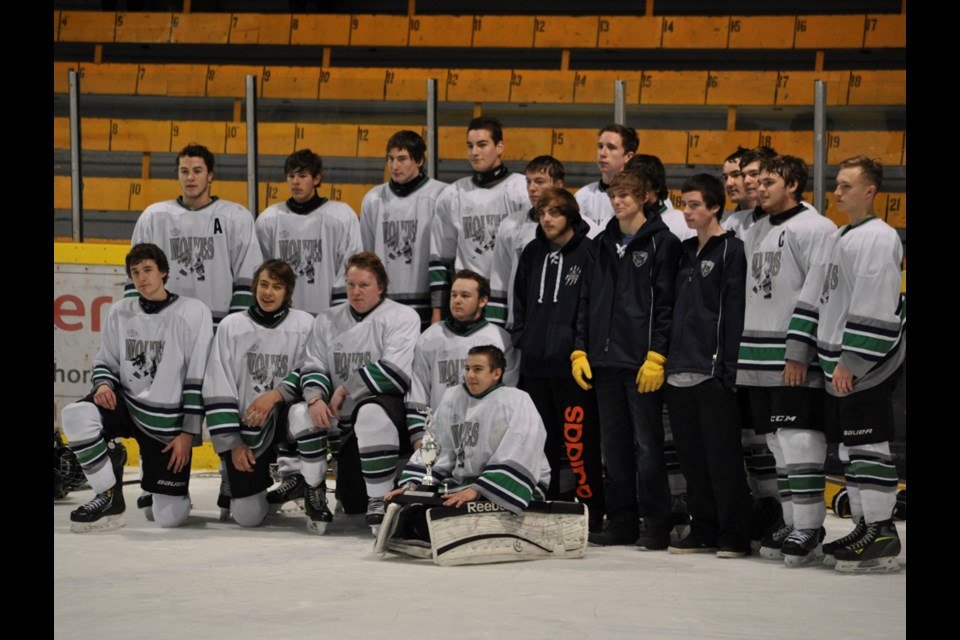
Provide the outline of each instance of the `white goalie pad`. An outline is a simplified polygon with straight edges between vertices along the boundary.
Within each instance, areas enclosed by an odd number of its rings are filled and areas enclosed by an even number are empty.
[[[397,538],[398,526],[401,520],[401,512],[405,509],[410,509],[412,505],[392,502],[387,505],[383,521],[378,530],[374,544],[374,553],[382,560],[388,552],[423,559],[430,559],[432,555],[430,543],[424,540]]]
[[[532,503],[522,514],[514,514],[491,502],[478,501],[469,503],[457,508],[431,508],[427,513],[433,560],[437,565],[448,566],[556,558],[579,558],[584,555],[588,536],[588,513],[586,505],[578,503],[554,502]]]

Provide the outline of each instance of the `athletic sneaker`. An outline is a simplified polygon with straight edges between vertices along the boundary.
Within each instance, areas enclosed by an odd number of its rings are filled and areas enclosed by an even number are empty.
[[[676,554],[712,553],[717,552],[717,546],[709,544],[692,533],[675,543],[668,546],[668,552]]]
[[[792,531],[792,527],[784,523],[776,530],[771,534],[765,536],[761,542],[759,553],[762,558],[772,560],[783,561],[782,545],[784,540]]]
[[[823,555],[821,544],[825,536],[825,530],[822,526],[818,529],[795,529],[784,539],[781,550],[784,556],[784,561],[787,567],[798,567],[807,565],[816,561],[820,561]]]
[[[745,547],[730,545],[723,545],[722,543],[716,553],[717,557],[725,559],[736,558],[741,558],[749,556],[751,552],[749,545]]]
[[[884,521],[866,524],[866,530],[861,538],[852,544],[835,550],[836,570],[843,572],[859,573],[874,572],[897,572],[900,568],[897,558],[901,550],[901,544],[897,530],[893,520],[889,519]]]
[[[822,548],[824,555],[824,564],[828,566],[835,566],[836,560],[834,553],[839,549],[853,544],[859,540],[867,530],[867,526],[863,518],[861,517],[852,531],[846,535],[836,540],[823,544]]]
[[[655,551],[666,550],[670,545],[670,531],[674,528],[669,516],[665,518],[645,518],[646,527],[637,546],[642,550]]]
[[[758,540],[762,541],[764,537],[770,535],[778,530],[783,523],[782,514],[782,506],[777,498],[769,497],[764,497],[755,501],[751,517],[751,530],[750,534],[751,540]]]
[[[120,481],[114,487],[96,496],[90,501],[71,512],[70,519],[74,524],[70,526],[72,531],[78,533],[97,530],[110,530],[124,526],[122,515],[125,511],[125,504]]]
[[[369,498],[365,519],[366,522],[371,528],[375,534],[383,521],[385,513],[385,505],[382,497],[376,498]]]
[[[326,495],[326,486],[325,482],[321,482],[317,487],[306,487],[304,495],[304,509],[307,519],[307,530],[320,535],[324,535],[327,524],[333,521],[333,514],[329,511]]]
[[[640,534],[638,516],[634,513],[625,514],[620,513],[608,519],[605,527],[599,532],[588,532],[588,542],[595,545],[604,546],[631,545],[636,543]]]
[[[280,485],[275,489],[267,492],[267,503],[277,508],[289,501],[305,498],[306,484],[303,474],[295,473],[282,479]]]

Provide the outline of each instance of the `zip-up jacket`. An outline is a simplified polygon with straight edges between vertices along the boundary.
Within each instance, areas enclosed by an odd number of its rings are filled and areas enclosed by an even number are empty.
[[[651,350],[663,355],[668,353],[676,276],[680,255],[680,242],[658,215],[645,221],[629,245],[623,246],[623,236],[616,218],[610,219],[605,230],[594,240],[596,259],[581,287],[581,299],[574,349],[586,351],[592,367],[609,367],[636,370],[645,362],[647,352]]]
[[[682,243],[682,253],[676,279],[676,294],[670,340],[670,348],[665,371],[667,375],[678,373],[696,373],[720,378],[730,385],[735,383],[740,338],[743,330],[745,295],[746,261],[743,242],[736,238],[736,231],[730,230],[708,240],[701,251],[697,254],[698,238],[690,238]]]
[[[521,374],[551,378],[565,378],[569,376],[569,357],[573,349],[579,309],[582,283],[594,260],[593,242],[587,237],[591,226],[581,219],[573,227],[574,235],[563,247],[553,251],[541,228],[537,226],[534,240],[525,247],[520,257],[514,285],[513,324],[514,345],[521,349]]]

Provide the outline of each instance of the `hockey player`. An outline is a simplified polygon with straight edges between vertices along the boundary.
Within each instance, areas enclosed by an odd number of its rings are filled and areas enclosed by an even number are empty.
[[[526,392],[503,385],[502,378],[506,365],[503,352],[494,345],[473,346],[468,352],[463,384],[446,390],[435,416],[435,437],[441,446],[440,456],[431,469],[437,479],[451,478],[454,484],[443,500],[444,506],[459,506],[482,497],[513,513],[520,513],[533,499],[543,500],[550,478],[550,469],[543,452],[545,429],[536,409]],[[404,469],[399,481],[401,488],[389,492],[387,499],[418,486],[426,473],[418,448]]]
[[[594,391],[581,389],[567,374],[567,363],[573,349],[584,274],[592,268],[594,255],[593,244],[589,239],[589,225],[580,216],[576,200],[563,188],[550,188],[544,191],[536,207],[539,221],[535,239],[523,250],[517,271],[514,295],[514,336],[521,356],[522,388],[529,393],[547,429],[545,452],[551,468],[551,481],[547,498],[573,500],[574,495],[589,506],[591,530],[598,532],[602,529],[604,503],[599,420]]]
[[[196,299],[171,293],[165,287],[170,267],[164,252],[154,244],[136,244],[126,256],[126,271],[137,290],[138,298],[126,297],[112,305],[103,328],[100,349],[94,359],[93,390],[87,397],[62,409],[63,430],[96,496],[70,514],[73,532],[114,529],[123,526],[122,462],[114,460],[106,442],[118,437],[136,437],[142,457],[142,489],[153,493],[152,518],[162,527],[176,527],[185,523],[191,508],[188,492],[191,448],[200,444],[203,409],[201,390],[204,368],[212,336],[211,311]]]
[[[523,176],[512,174],[502,160],[504,147],[502,127],[498,119],[491,117],[480,117],[472,119],[467,128],[467,151],[474,175],[459,180],[445,188],[437,199],[436,210],[431,229],[430,270],[430,284],[433,309],[432,323],[440,321],[444,309],[448,307],[449,289],[452,274],[461,269],[469,269],[486,277],[490,277],[495,239],[501,222],[507,215],[525,207],[529,201]]]
[[[137,221],[132,238],[132,244],[153,243],[159,246],[173,263],[167,290],[173,293],[198,299],[210,309],[215,327],[228,313],[247,309],[253,302],[250,285],[253,272],[263,259],[255,237],[253,216],[244,206],[210,195],[214,174],[214,156],[205,146],[191,144],[182,149],[177,158],[177,171],[182,193],[177,199],[153,204],[146,208]],[[127,283],[124,295],[136,297],[135,284]]]
[[[829,439],[840,442],[839,455],[842,461],[855,529],[848,535],[823,545],[826,562],[845,572],[872,572],[897,571],[901,545],[893,520],[898,478],[889,444],[894,432],[892,394],[905,354],[905,311],[900,294],[902,246],[896,231],[874,215],[874,201],[882,181],[882,165],[864,155],[841,161],[835,194],[837,208],[848,215],[849,223],[830,235],[817,273],[823,284],[814,290],[803,289],[816,297],[811,300],[801,298],[791,320],[786,353],[788,360],[806,362],[816,348],[825,379],[826,393],[825,413]]]
[[[723,182],[727,199],[734,208],[729,212],[725,213],[723,217],[726,218],[728,214],[747,208],[751,208],[749,200],[742,203],[744,196],[743,174],[740,168],[740,160],[743,154],[749,150],[738,145],[737,150],[730,154],[725,160],[722,166],[721,173],[721,178]]]
[[[625,165],[636,153],[639,147],[639,140],[635,129],[618,124],[611,124],[599,130],[599,137],[597,145],[598,161],[601,177],[599,181],[585,185],[576,192],[576,198],[582,217],[593,221],[602,230],[614,215],[610,200],[606,192],[613,178],[624,169]]]
[[[667,362],[665,396],[680,466],[686,479],[687,505],[691,519],[690,534],[669,547],[670,552],[679,554],[709,552],[724,558],[745,556],[749,553],[751,502],[745,478],[741,447],[741,427],[734,390],[739,342],[743,327],[745,274],[746,265],[742,243],[732,231],[724,231],[720,224],[724,201],[724,186],[718,179],[708,174],[697,174],[687,180],[682,187],[682,202],[687,225],[698,234],[682,243],[682,254],[676,280],[676,296]]]
[[[502,376],[504,384],[511,387],[517,384],[519,354],[513,349],[510,334],[500,327],[492,324],[483,316],[490,297],[490,287],[487,278],[468,270],[460,270],[455,277],[451,287],[450,316],[441,322],[430,326],[417,340],[407,404],[407,422],[409,430],[422,431],[422,416],[427,406],[436,410],[445,391],[461,384],[465,361],[470,348],[479,344],[493,344],[504,352],[508,364]]]
[[[345,301],[344,266],[346,258],[362,250],[360,227],[357,215],[347,204],[320,197],[317,191],[323,179],[322,158],[308,149],[301,149],[286,158],[284,170],[291,197],[264,210],[256,219],[256,233],[264,258],[284,260],[291,265],[298,279],[293,301],[294,307],[316,315],[335,305]]]
[[[490,278],[491,290],[491,299],[486,312],[489,320],[496,324],[510,329],[512,325],[513,287],[520,255],[526,245],[533,239],[537,227],[536,204],[541,194],[548,188],[557,187],[562,188],[565,175],[563,165],[551,156],[538,156],[529,162],[525,169],[529,206],[512,213],[502,221],[496,238]]]
[[[770,559],[783,559],[788,567],[801,566],[819,558],[825,513],[823,468],[826,452],[826,443],[823,431],[823,379],[820,369],[809,360],[792,360],[785,353],[790,318],[805,287],[816,288],[819,283],[809,276],[816,254],[836,227],[830,220],[804,207],[799,198],[808,178],[804,160],[790,156],[778,156],[761,162],[759,181],[760,205],[767,214],[750,229],[745,245],[750,271],[747,279],[745,320],[738,361],[737,385],[748,388],[754,427],[758,434],[766,433],[768,445],[775,457],[784,525],[761,542],[760,556]]]
[[[422,330],[429,326],[431,315],[431,305],[429,279],[430,233],[437,198],[446,184],[430,178],[423,173],[426,145],[422,137],[414,131],[402,130],[391,136],[386,146],[387,167],[391,175],[391,181],[370,190],[363,199],[360,222],[364,250],[376,253],[384,263],[391,285],[391,298],[414,308],[420,314]]]
[[[606,507],[608,522],[602,534],[591,534],[591,542],[604,545],[633,544],[639,536],[639,510],[645,515],[646,534],[640,546],[647,549],[666,549],[669,542],[671,500],[663,454],[662,402],[659,390],[663,383],[680,243],[659,217],[646,218],[643,207],[652,187],[635,172],[625,171],[615,177],[607,190],[616,216],[595,240],[596,258],[581,287],[581,301],[573,352],[570,356],[574,380],[586,391],[595,385],[600,417],[603,456],[607,471]]]
[[[740,170],[739,180],[734,180],[734,184],[740,186],[741,194],[737,209],[724,215],[721,220],[721,224],[725,229],[734,231],[739,239],[746,242],[746,233],[754,224],[767,214],[760,204],[758,188],[759,184],[760,165],[764,160],[777,156],[776,151],[766,146],[761,146],[750,150],[744,150],[739,156]]]
[[[229,507],[234,520],[244,528],[260,525],[268,512],[267,489],[272,482],[268,466],[276,458],[275,441],[286,436],[286,405],[299,397],[299,370],[304,361],[306,341],[314,319],[308,312],[291,308],[297,278],[288,263],[277,259],[265,261],[254,274],[255,302],[246,312],[231,314],[220,325],[209,358],[204,379],[203,394],[211,441],[222,462],[222,472],[227,476],[231,494]]]
[[[307,488],[305,503],[308,529],[322,534],[331,517],[326,507],[327,431],[335,424],[355,438],[368,499],[366,521],[374,530],[383,520],[383,496],[392,488],[399,456],[419,444],[420,433],[407,433],[403,397],[411,385],[409,380],[420,323],[415,311],[386,297],[389,282],[383,264],[374,253],[363,252],[349,257],[346,268],[347,304],[334,307],[318,316],[307,344],[305,364],[301,371],[301,389],[305,401],[292,405],[288,415],[290,436],[296,440]],[[343,472],[347,435],[338,457],[338,471]],[[338,496],[344,489],[341,476],[338,480]]]
[[[658,156],[647,154],[637,154],[626,163],[625,169],[639,172],[642,177],[651,184],[651,189],[644,204],[645,214],[648,218],[655,216],[661,217],[671,232],[682,241],[696,235],[686,224],[682,213],[673,207],[666,184],[666,175],[664,166]]]

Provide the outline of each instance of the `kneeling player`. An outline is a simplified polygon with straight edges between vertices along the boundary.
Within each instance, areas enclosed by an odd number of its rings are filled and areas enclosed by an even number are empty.
[[[524,539],[538,534],[526,530],[524,518],[516,519],[504,527],[502,518],[472,528],[470,534],[456,524],[454,516],[506,511],[512,514],[521,514],[536,500],[543,500],[550,478],[550,467],[543,451],[546,435],[542,421],[530,397],[524,391],[504,386],[501,380],[506,363],[502,350],[490,344],[470,348],[465,367],[465,384],[447,390],[436,413],[434,436],[440,447],[439,456],[432,466],[432,475],[450,486],[450,491],[441,496],[442,506],[468,508],[430,517],[432,533],[442,529],[444,541],[434,539],[434,557],[439,564],[460,564],[530,558],[540,555],[557,555],[565,550],[578,557],[586,546],[586,519],[582,506],[574,505],[569,532],[561,522],[558,527],[568,534],[549,541],[541,539],[534,544],[541,552],[527,548],[527,554],[522,553]],[[400,478],[401,487],[385,496],[388,500],[418,487],[426,472],[421,448],[411,457]],[[454,550],[468,543],[467,537],[489,526],[490,547],[461,553]],[[498,537],[511,538],[512,552],[500,555],[493,540]],[[451,521],[443,526],[437,524],[442,518]],[[452,555],[446,560],[439,558],[448,551]],[[445,545],[448,535],[453,541]]]
[[[199,444],[203,414],[201,388],[206,360],[212,336],[211,311],[198,300],[173,294],[165,289],[169,268],[166,255],[154,244],[136,244],[126,256],[126,271],[140,295],[120,300],[111,306],[102,334],[101,347],[94,360],[93,382],[95,390],[83,399],[64,408],[62,415],[63,429],[89,483],[97,494],[92,500],[71,513],[73,532],[114,529],[123,526],[122,464],[108,449],[107,441],[119,437],[134,437],[139,445],[143,468],[141,488],[154,494],[152,516],[161,527],[182,526],[190,512],[189,486],[191,447]]]
[[[261,524],[268,511],[267,487],[272,483],[268,467],[276,456],[273,445],[276,439],[286,435],[286,405],[299,397],[299,369],[304,362],[306,341],[313,324],[313,317],[307,312],[291,308],[296,277],[290,265],[281,260],[268,260],[254,273],[255,302],[247,311],[231,314],[220,324],[207,365],[203,391],[211,440],[222,461],[222,472],[227,478],[231,493],[230,512],[240,526],[251,527]]]

